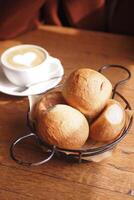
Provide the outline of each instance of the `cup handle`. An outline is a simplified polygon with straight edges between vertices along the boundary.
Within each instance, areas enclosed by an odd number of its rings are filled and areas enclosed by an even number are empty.
[[[60,60],[54,57],[50,56],[49,57],[49,63],[52,68],[52,73],[50,73],[50,78],[52,78],[54,76],[59,76],[59,77],[64,75],[64,69],[62,65]]]

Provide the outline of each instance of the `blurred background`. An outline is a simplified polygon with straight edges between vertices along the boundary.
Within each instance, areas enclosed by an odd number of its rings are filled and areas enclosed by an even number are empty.
[[[81,29],[100,31],[112,33],[122,34],[129,35],[134,35],[134,0],[11,0],[0,0],[0,40],[4,40],[15,37],[21,34],[37,28],[42,24],[70,27]]]

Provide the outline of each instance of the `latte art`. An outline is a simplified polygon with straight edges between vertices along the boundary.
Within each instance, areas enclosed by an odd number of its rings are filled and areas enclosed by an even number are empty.
[[[19,47],[21,48],[17,49],[11,51],[7,54],[5,59],[7,63],[11,66],[16,68],[20,68],[21,66],[21,68],[34,67],[39,65],[45,60],[46,56],[42,50],[31,47]]]
[[[36,54],[32,52],[27,52],[29,53],[26,53],[22,55],[17,55],[12,58],[15,63],[23,65],[30,66],[32,63],[32,61],[33,63],[37,56]]]

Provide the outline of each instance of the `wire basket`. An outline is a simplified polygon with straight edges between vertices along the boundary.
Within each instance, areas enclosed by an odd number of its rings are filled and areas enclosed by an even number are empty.
[[[113,141],[109,143],[101,145],[101,146],[93,148],[88,148],[88,147],[81,149],[63,149],[53,145],[50,145],[41,140],[37,134],[35,133],[35,129],[30,125],[29,120],[29,116],[27,120],[28,122],[28,126],[30,127],[31,131],[31,133],[23,136],[17,139],[11,144],[10,151],[10,155],[13,160],[19,164],[29,166],[37,166],[45,163],[49,161],[53,156],[58,154],[62,159],[63,156],[67,157],[71,157],[71,158],[76,160],[80,163],[84,158],[101,154],[110,150],[114,149],[119,142],[127,135],[131,127],[133,120],[133,116],[131,116],[128,121],[120,136]],[[37,162],[32,162],[24,161],[20,159],[17,158],[15,151],[15,147],[21,142],[27,139],[32,137],[34,137],[40,146],[44,148],[43,152],[48,154],[47,158]],[[123,84],[128,81],[131,77],[131,73],[130,72],[126,67],[119,65],[107,65],[103,66],[97,71],[101,73],[104,71],[109,69],[110,68],[117,68],[125,71],[127,75],[128,76],[124,79],[120,80],[114,85],[112,93],[112,98],[116,98],[114,97],[117,96],[125,103],[125,109],[132,110],[130,105],[126,98],[121,94],[117,91],[117,87],[122,84]],[[58,85],[52,89],[45,92],[45,94],[57,88],[62,87],[62,85]]]

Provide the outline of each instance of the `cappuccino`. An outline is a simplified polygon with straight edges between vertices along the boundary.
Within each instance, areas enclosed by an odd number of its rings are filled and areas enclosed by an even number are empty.
[[[7,79],[15,85],[23,87],[23,86],[27,86],[48,80],[55,76],[59,75],[59,69],[62,75],[63,75],[64,70],[60,62],[60,60],[49,55],[49,53],[43,48],[39,46],[35,45],[27,44],[22,44],[24,45],[20,45],[12,47],[8,49],[4,52],[3,53],[0,58],[0,64]]]
[[[15,49],[12,49],[6,54],[4,59],[10,67],[19,68],[28,68],[35,67],[41,64],[46,59],[46,55],[41,49],[34,47],[26,45],[23,45]]]

